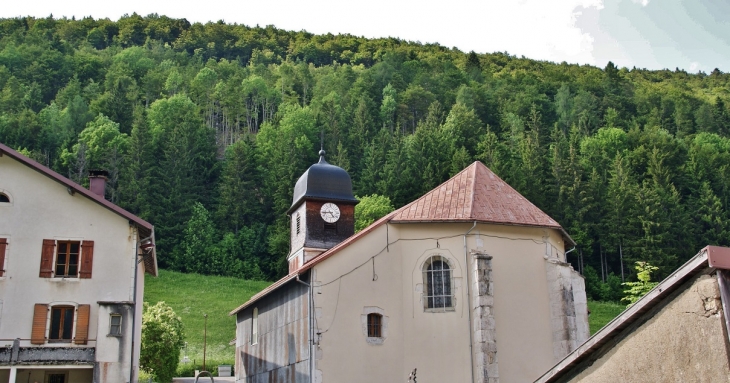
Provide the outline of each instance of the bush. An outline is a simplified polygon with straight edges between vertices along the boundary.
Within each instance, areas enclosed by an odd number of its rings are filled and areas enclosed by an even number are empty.
[[[171,381],[175,374],[178,363],[181,348],[184,344],[184,331],[181,319],[165,302],[159,302],[152,307],[145,301],[142,325],[142,334],[140,364],[141,369],[150,374],[158,383],[166,383]]]
[[[585,279],[586,291],[586,296],[595,301],[614,302],[619,302],[623,296],[623,288],[620,277],[617,276],[612,273],[608,275],[606,282],[602,282],[596,270],[590,266],[585,266],[583,275]]]

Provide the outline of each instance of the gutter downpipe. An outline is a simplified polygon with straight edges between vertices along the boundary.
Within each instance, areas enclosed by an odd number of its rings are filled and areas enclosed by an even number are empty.
[[[130,367],[130,371],[129,382],[133,383],[134,379],[134,372],[135,340],[136,330],[135,326],[137,310],[138,309],[136,300],[138,277],[138,263],[139,251],[142,241],[138,241],[139,229],[138,227],[134,234],[136,245],[134,249],[134,281],[132,301],[133,303],[132,328],[131,350]]]
[[[576,250],[576,246],[573,247],[573,248],[564,253],[565,259],[566,264],[567,262],[567,257],[568,253],[572,252],[572,251]]]
[[[474,221],[473,226],[464,234],[463,239],[465,260],[466,264],[467,276],[467,290],[468,316],[468,320],[469,326],[468,330],[469,340],[470,357],[471,369],[471,378],[472,383],[475,383],[474,360],[473,348],[472,319],[473,310],[472,307],[471,295],[470,293],[472,286],[470,282],[470,263],[468,258],[467,241],[467,235],[477,226],[477,221]]]
[[[299,279],[299,274],[296,275],[296,281],[308,287],[308,305],[309,327],[309,332],[310,364],[310,383],[314,383],[314,377],[315,373],[314,368],[314,343],[314,330],[313,325],[314,321],[313,316],[313,289],[311,283],[311,276],[310,279],[310,283],[309,284]],[[313,270],[309,270],[310,276],[313,274]]]

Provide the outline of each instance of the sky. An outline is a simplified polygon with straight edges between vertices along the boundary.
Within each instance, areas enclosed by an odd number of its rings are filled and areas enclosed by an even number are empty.
[[[726,0],[402,0],[373,0],[365,1],[337,0],[208,0],[204,1],[168,0],[83,1],[78,0],[5,0],[0,10],[0,17],[36,16],[109,18],[116,21],[123,15],[135,12],[143,16],[152,13],[202,23],[221,20],[230,23],[265,26],[271,25],[288,30],[305,30],[312,33],[344,33],[368,37],[393,37],[425,43],[434,43],[480,53],[504,52],[533,59],[595,65],[603,68],[610,60],[620,67],[653,69],[678,68],[694,73],[701,71],[708,73],[717,67],[724,72],[730,71],[730,1]]]

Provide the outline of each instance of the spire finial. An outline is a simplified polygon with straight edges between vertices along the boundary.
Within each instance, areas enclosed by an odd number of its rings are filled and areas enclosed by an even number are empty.
[[[324,157],[326,152],[322,149],[319,152],[320,160],[319,158],[319,163],[326,163],[326,161]]]

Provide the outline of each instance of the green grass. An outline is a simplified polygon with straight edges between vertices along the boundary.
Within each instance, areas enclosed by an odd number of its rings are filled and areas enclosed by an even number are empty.
[[[588,309],[590,310],[589,321],[589,325],[591,336],[595,333],[626,309],[625,305],[612,302],[604,302],[588,300]]]
[[[235,337],[235,318],[227,314],[246,301],[256,293],[268,286],[270,282],[244,280],[235,278],[189,274],[160,270],[158,278],[146,275],[144,300],[152,304],[162,301],[166,302],[181,318],[185,328],[185,340],[187,344],[187,357],[197,365],[202,365],[205,315],[207,313],[207,341],[206,366],[209,371],[213,371],[216,364],[233,364],[234,360],[235,346],[228,343]],[[177,370],[187,370],[182,364]],[[182,350],[181,358],[185,355]]]

